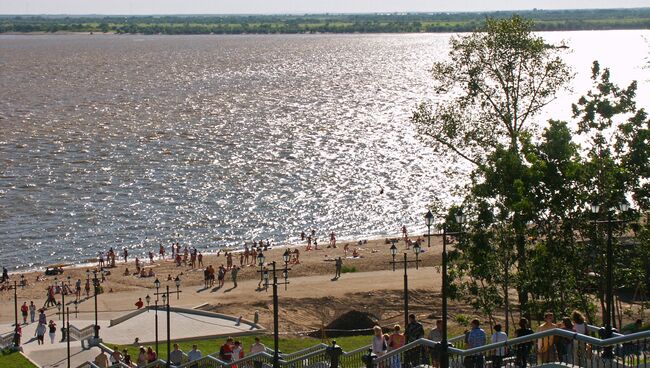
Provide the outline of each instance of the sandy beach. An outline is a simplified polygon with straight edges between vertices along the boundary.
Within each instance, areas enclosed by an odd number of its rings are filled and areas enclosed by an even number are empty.
[[[320,245],[320,250],[305,251],[304,245],[294,247],[300,250],[300,264],[290,264],[288,288],[279,285],[281,332],[296,334],[317,329],[347,311],[355,309],[368,311],[379,318],[382,323],[400,323],[403,319],[403,265],[398,264],[396,271],[392,272],[390,244],[386,239],[375,239],[361,245],[350,242],[348,257],[344,255],[344,243],[338,243],[335,249]],[[161,282],[163,291],[168,284],[172,292],[177,289],[172,281],[167,281],[169,274],[174,279],[177,275],[182,281],[180,297],[171,296],[172,305],[182,307],[196,307],[251,319],[256,311],[260,312],[260,324],[271,326],[272,316],[271,290],[258,290],[259,275],[257,266],[244,266],[239,273],[238,287],[234,288],[228,272],[223,289],[204,288],[203,269],[193,269],[187,266],[177,267],[171,259],[160,260],[156,258],[154,263],[145,262],[146,267],[152,268]],[[441,250],[440,237],[431,237],[431,248],[427,247],[426,237],[422,237],[423,251],[418,258],[422,261],[417,271],[413,263],[408,266],[411,311],[417,314],[424,323],[430,326],[439,314],[440,273],[438,268]],[[110,318],[135,309],[135,301],[155,293],[154,277],[124,276],[126,266],[132,273],[136,265],[119,260],[102,285],[105,292],[98,296],[98,310],[103,318]],[[33,300],[38,308],[44,305],[46,288],[53,283],[54,277],[48,276],[39,281],[34,281],[42,272],[24,273],[28,286],[18,289],[19,309],[21,304]],[[0,322],[12,322],[14,317],[13,294],[12,290],[0,292]],[[73,286],[75,280],[80,279],[85,283],[87,267],[68,267],[58,279],[67,279],[69,275]],[[93,297],[86,298],[82,285],[82,297],[78,306],[79,315],[94,313]],[[278,261],[278,268],[283,267],[282,255],[286,248],[279,247],[264,252],[266,262]],[[357,271],[342,274],[341,279],[333,280],[336,257],[343,257],[343,266]],[[204,256],[204,265],[218,266],[227,262],[223,254]],[[398,251],[397,260],[403,260],[403,253],[407,252],[409,261],[415,259],[412,248],[407,250],[404,241],[397,242]],[[47,310],[48,318],[57,318],[55,306]],[[351,258],[352,249],[357,249],[361,257]],[[74,294],[66,297],[66,304],[75,300]],[[12,280],[20,280],[20,274],[11,274]],[[235,255],[235,264],[239,265],[239,257]],[[56,295],[57,302],[62,296]]]

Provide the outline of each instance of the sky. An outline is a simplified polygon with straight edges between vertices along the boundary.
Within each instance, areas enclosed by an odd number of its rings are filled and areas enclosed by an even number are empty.
[[[650,7],[650,0],[453,0],[287,0],[0,0],[0,14],[114,14],[125,15],[148,14],[235,14],[344,13],[407,12],[485,11],[496,10],[551,9],[613,8]]]

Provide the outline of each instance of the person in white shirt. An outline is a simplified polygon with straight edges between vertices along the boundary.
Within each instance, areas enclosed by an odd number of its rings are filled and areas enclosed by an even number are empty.
[[[253,354],[260,353],[266,351],[266,346],[260,342],[260,338],[259,337],[255,337],[255,343],[251,345],[250,352],[251,356]],[[256,359],[253,363],[254,363],[254,368],[261,368],[262,366],[262,362]]]
[[[492,362],[492,368],[500,368],[503,362],[503,358],[506,354],[506,347],[501,347],[494,350],[494,354]],[[494,325],[494,332],[491,337],[491,343],[504,342],[508,340],[507,334],[501,331],[503,327],[499,324]]]
[[[192,350],[188,352],[188,359],[190,362],[193,361],[200,359],[202,356],[201,352],[198,348],[196,344],[192,345]]]

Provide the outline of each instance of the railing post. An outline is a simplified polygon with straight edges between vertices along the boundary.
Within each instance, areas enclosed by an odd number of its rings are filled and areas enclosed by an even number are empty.
[[[369,349],[368,350],[368,354],[362,356],[362,361],[365,363],[366,367],[367,368],[373,368],[374,364],[374,360],[375,360],[377,356],[373,353],[371,348]]]

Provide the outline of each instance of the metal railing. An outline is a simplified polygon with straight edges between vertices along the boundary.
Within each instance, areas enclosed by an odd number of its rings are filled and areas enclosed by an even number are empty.
[[[91,325],[81,329],[79,329],[73,325],[70,325],[70,329],[69,334],[70,334],[70,338],[79,341],[81,341],[89,339],[94,336],[94,325]]]
[[[471,368],[488,366],[492,368],[511,367],[541,366],[547,364],[560,364],[564,366],[578,366],[590,368],[623,367],[641,367],[650,366],[650,330],[628,335],[621,335],[608,339],[601,339],[561,329],[552,329],[506,341],[463,350],[453,346],[449,347],[449,366]],[[373,366],[380,368],[427,365],[435,365],[439,359],[441,346],[437,343],[424,339],[420,339],[375,359]]]
[[[10,332],[0,336],[0,348],[8,347],[9,346],[13,345],[14,341],[14,332]]]
[[[576,366],[591,368],[601,368],[650,367],[650,330],[627,335],[617,335],[609,339],[602,339],[561,329],[552,329],[516,338],[503,342],[493,343],[469,349],[463,349],[454,346],[465,342],[463,336],[450,339],[449,356],[449,366],[453,368],[470,368],[487,367],[491,368],[512,367],[520,368],[549,365]],[[441,344],[425,339],[419,339],[374,359],[371,365],[375,368],[396,368],[429,365],[435,366],[440,356]],[[189,362],[185,354],[180,368],[268,368],[272,366],[273,354],[269,350],[232,361],[224,361],[218,358],[217,353]],[[325,368],[330,366],[331,358],[326,344],[320,344],[289,354],[285,354],[280,357],[279,365],[284,368]],[[368,353],[369,345],[347,352],[342,352],[339,358],[339,368],[364,368],[368,366],[364,360]],[[165,361],[160,360],[147,366],[165,365]],[[594,327],[592,331],[600,330]]]

